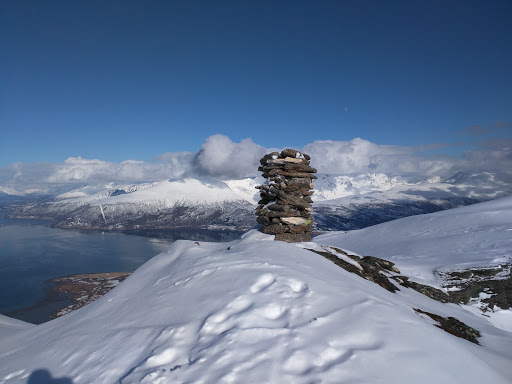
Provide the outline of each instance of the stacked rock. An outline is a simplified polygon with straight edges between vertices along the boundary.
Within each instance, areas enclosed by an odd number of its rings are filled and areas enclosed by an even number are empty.
[[[261,165],[258,169],[267,180],[263,185],[259,186],[261,198],[256,209],[257,222],[264,226],[260,229],[263,233],[275,235],[275,239],[288,242],[311,241],[312,219],[311,196],[314,192],[312,180],[317,178],[314,174],[317,170],[310,166],[310,159],[308,155],[292,149],[285,149],[281,153],[275,152],[265,155],[260,161]]]

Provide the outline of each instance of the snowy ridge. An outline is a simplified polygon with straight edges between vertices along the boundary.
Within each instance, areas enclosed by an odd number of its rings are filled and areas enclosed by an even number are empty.
[[[355,176],[327,175],[319,175],[319,179],[314,182],[316,191],[314,197],[315,202],[324,205],[340,205],[358,202],[378,201],[383,202],[401,200],[409,200],[434,199],[458,196],[479,199],[490,199],[500,197],[512,193],[512,187],[506,175],[496,175],[486,172],[480,174],[470,175],[459,172],[451,178],[443,181],[440,177],[433,177],[423,180],[410,180],[400,177],[391,177],[384,174],[371,174]]]
[[[314,240],[320,243],[333,245],[352,250],[363,255],[367,254],[387,259],[395,263],[397,267],[408,275],[416,277],[419,282],[434,285],[440,283],[434,271],[447,269],[455,265],[459,267],[489,266],[512,261],[512,196],[500,199],[435,213],[404,218],[358,230],[346,232],[335,232],[319,236]]]
[[[165,201],[167,206],[172,206],[178,202],[201,203],[208,203],[228,201],[246,200],[253,201],[247,195],[247,189],[255,184],[252,179],[239,180],[227,182],[223,182],[215,179],[201,179],[187,178],[180,180],[167,180],[153,183],[125,186],[116,186],[109,184],[106,191],[103,187],[86,187],[57,196],[57,200],[72,203],[90,204],[97,205],[102,204],[131,203],[138,202]]]
[[[316,192],[314,196],[316,202],[322,202],[350,196],[363,196],[369,193],[384,192],[398,188],[398,191],[436,190],[451,191],[460,195],[466,194],[486,198],[494,198],[501,195],[512,192],[512,174],[503,172],[499,173],[483,172],[474,174],[459,172],[443,181],[440,177],[431,177],[427,179],[422,179],[400,176],[393,176],[380,173],[371,173],[356,175],[319,174],[314,184]],[[212,178],[190,178],[158,181],[136,184],[121,184],[117,183],[78,185],[69,184],[66,188],[62,185],[55,189],[55,200],[79,199],[88,200],[100,199],[119,195],[123,190],[127,194],[155,188],[164,194],[172,194],[176,188],[176,193],[192,194],[191,200],[205,198],[204,187],[210,188],[229,189],[234,195],[249,202],[257,202],[257,192],[254,187],[265,181],[260,177],[221,180]],[[21,192],[7,186],[0,186],[0,192],[7,194],[20,195],[33,192],[29,191]],[[135,201],[151,197],[151,194],[136,193],[129,198]],[[232,194],[227,194],[223,200],[232,200]],[[58,191],[65,188],[64,192]]]
[[[310,383],[314,382],[331,383],[349,382],[364,383],[453,383],[454,378],[463,383],[508,383],[512,373],[512,333],[495,328],[484,318],[451,304],[442,304],[406,288],[394,294],[369,281],[348,272],[303,247],[316,247],[315,243],[290,244],[273,241],[273,237],[252,230],[238,240],[229,243],[175,242],[168,251],[151,259],[115,289],[97,301],[75,312],[41,325],[21,330],[2,340],[0,347],[0,383],[24,383],[35,369],[47,369],[53,377],[71,378],[74,384],[89,383]],[[415,308],[457,318],[481,332],[480,347],[436,328],[429,317],[416,312]],[[331,237],[333,242],[344,235],[338,234]]]

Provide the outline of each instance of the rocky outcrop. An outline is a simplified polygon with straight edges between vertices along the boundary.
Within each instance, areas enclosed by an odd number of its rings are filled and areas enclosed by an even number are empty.
[[[292,149],[285,149],[281,153],[275,152],[265,155],[260,161],[261,165],[258,169],[267,180],[263,185],[259,186],[260,192],[260,200],[256,209],[257,222],[262,225],[261,232],[268,234],[275,235],[275,239],[288,242],[302,242],[311,240],[312,220],[311,196],[314,192],[312,179],[316,179],[316,169],[310,166],[310,159],[308,155]]]

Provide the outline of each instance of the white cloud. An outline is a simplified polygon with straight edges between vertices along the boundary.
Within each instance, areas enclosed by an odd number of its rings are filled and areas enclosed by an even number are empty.
[[[380,172],[393,175],[406,175],[431,176],[449,173],[457,162],[454,158],[446,156],[422,155],[418,153],[420,149],[413,147],[385,145],[379,145],[360,138],[356,138],[349,141],[316,141],[305,146],[302,150],[311,156],[312,165],[316,167],[320,173],[345,174],[358,174],[372,172]]]
[[[216,177],[238,178],[252,176],[256,174],[260,159],[267,153],[267,149],[254,143],[251,139],[245,139],[238,143],[234,143],[226,136],[217,134],[206,139],[194,159],[195,170],[200,174]]]
[[[238,143],[223,135],[213,135],[205,140],[198,152],[171,152],[162,154],[149,162],[130,160],[116,163],[95,159],[72,157],[61,163],[14,163],[7,167],[0,169],[0,186],[22,190],[35,189],[47,191],[69,189],[77,185],[113,182],[120,184],[146,182],[187,177],[238,178],[261,175],[257,170],[260,159],[264,154],[276,149],[267,149],[255,143],[250,139],[245,139]],[[312,164],[320,173],[343,174],[358,174],[372,172],[381,172],[391,175],[412,176],[420,178],[434,176],[449,177],[459,170],[476,171],[488,170],[509,172],[512,167],[512,143],[510,139],[489,140],[479,143],[477,149],[465,152],[460,158],[441,155],[427,155],[422,152],[426,148],[388,145],[379,145],[360,138],[347,141],[316,141],[300,149],[310,155]]]
[[[178,179],[191,174],[192,170],[192,166],[195,153],[191,152],[187,152],[170,152],[162,154],[156,157],[156,161],[160,162],[165,171],[167,176],[163,179],[167,178]]]
[[[477,143],[478,149],[464,152],[463,157],[468,166],[478,166],[479,169],[484,169],[492,171],[512,170],[512,139],[498,138],[493,138]]]

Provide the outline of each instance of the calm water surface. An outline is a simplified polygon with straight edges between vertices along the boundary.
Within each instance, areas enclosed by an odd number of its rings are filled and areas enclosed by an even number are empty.
[[[45,299],[45,279],[75,274],[109,272],[131,272],[155,255],[169,249],[170,241],[115,233],[103,233],[95,231],[87,231],[56,229],[40,223],[28,222],[24,220],[13,220],[0,217],[0,237],[0,313],[6,313],[18,309],[32,306]]]

